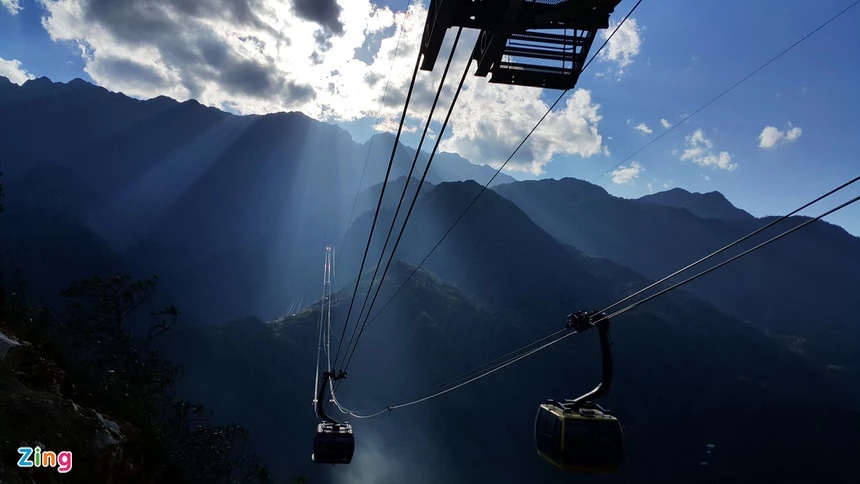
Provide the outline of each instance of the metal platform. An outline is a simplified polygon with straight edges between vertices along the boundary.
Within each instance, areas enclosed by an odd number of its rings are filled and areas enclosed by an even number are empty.
[[[431,0],[421,46],[422,59],[421,70],[432,70],[448,28],[461,27],[481,30],[472,55],[477,64],[475,75],[482,77],[491,74],[489,82],[557,89],[569,89],[575,86],[598,30],[609,27],[609,17],[620,0]]]

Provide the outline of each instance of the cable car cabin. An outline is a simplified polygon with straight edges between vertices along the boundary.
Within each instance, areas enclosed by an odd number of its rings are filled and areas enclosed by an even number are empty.
[[[620,422],[595,404],[585,404],[577,408],[550,401],[539,406],[535,423],[535,440],[538,454],[553,465],[561,470],[584,472],[614,472],[620,467],[624,454],[624,441],[622,428]]]
[[[447,29],[454,26],[481,30],[471,57],[478,65],[475,75],[482,77],[492,74],[489,82],[554,89],[572,89],[576,84],[598,30],[608,28],[610,15],[621,0],[430,0],[421,47],[422,70],[432,70],[439,53]]]
[[[312,460],[317,463],[328,464],[349,464],[353,458],[355,444],[353,430],[350,424],[346,423],[341,424],[325,422],[321,422],[318,426],[314,442],[314,451],[312,455]]]

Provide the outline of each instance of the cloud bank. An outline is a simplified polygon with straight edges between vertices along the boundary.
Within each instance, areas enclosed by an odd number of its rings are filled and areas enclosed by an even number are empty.
[[[141,99],[165,95],[181,100],[195,98],[202,103],[242,114],[299,111],[317,119],[337,123],[381,118],[375,129],[389,132],[397,127],[422,34],[427,10],[418,1],[400,13],[366,0],[214,0],[206,3],[189,0],[38,0],[44,8],[43,25],[54,41],[72,43],[79,49],[86,71],[97,84]],[[549,107],[540,89],[495,84],[469,74],[443,141],[442,150],[456,151],[475,162],[499,166]],[[576,89],[544,123],[507,167],[536,174],[557,155],[593,156],[603,151],[603,139],[599,132],[599,107],[588,90]],[[434,72],[419,71],[408,116],[407,130],[415,130],[427,116],[454,36],[450,30]],[[641,46],[640,29],[633,18],[628,20],[605,49],[600,60],[624,70],[638,54]],[[439,126],[478,33],[464,31],[434,121]]]

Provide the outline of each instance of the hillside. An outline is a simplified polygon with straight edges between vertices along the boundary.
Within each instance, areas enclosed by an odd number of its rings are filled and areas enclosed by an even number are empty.
[[[4,450],[0,463],[0,482],[27,484],[113,482],[136,483],[271,482],[270,471],[244,449],[247,431],[236,425],[214,426],[202,405],[177,398],[175,386],[181,370],[159,356],[148,343],[173,328],[179,313],[174,307],[153,313],[159,321],[149,328],[148,337],[141,339],[139,314],[151,308],[157,278],[134,281],[125,277],[92,277],[74,284],[63,292],[69,307],[61,313],[26,304],[19,290],[11,291],[0,272],[0,439]],[[48,452],[52,452],[56,459],[46,466]],[[183,465],[192,456],[199,466]],[[31,466],[21,466],[19,458],[30,462]],[[39,450],[27,454],[21,447]]]

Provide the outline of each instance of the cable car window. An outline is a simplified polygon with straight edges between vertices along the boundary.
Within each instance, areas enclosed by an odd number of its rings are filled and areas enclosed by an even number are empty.
[[[547,435],[550,436],[554,435],[555,426],[559,421],[559,417],[555,414],[548,410],[546,417],[547,417],[544,428]]]
[[[565,427],[565,436],[564,461],[566,465],[579,465],[601,467],[615,467],[620,461],[622,450],[622,436],[616,420],[593,420],[573,419],[567,421]]]
[[[561,455],[563,423],[561,419],[557,418],[551,418],[552,432],[552,440],[550,456],[554,461],[560,461]]]
[[[550,455],[550,449],[552,442],[551,431],[548,427],[548,425],[553,419],[550,412],[541,407],[538,412],[535,425],[535,431],[536,445],[540,451]]]

